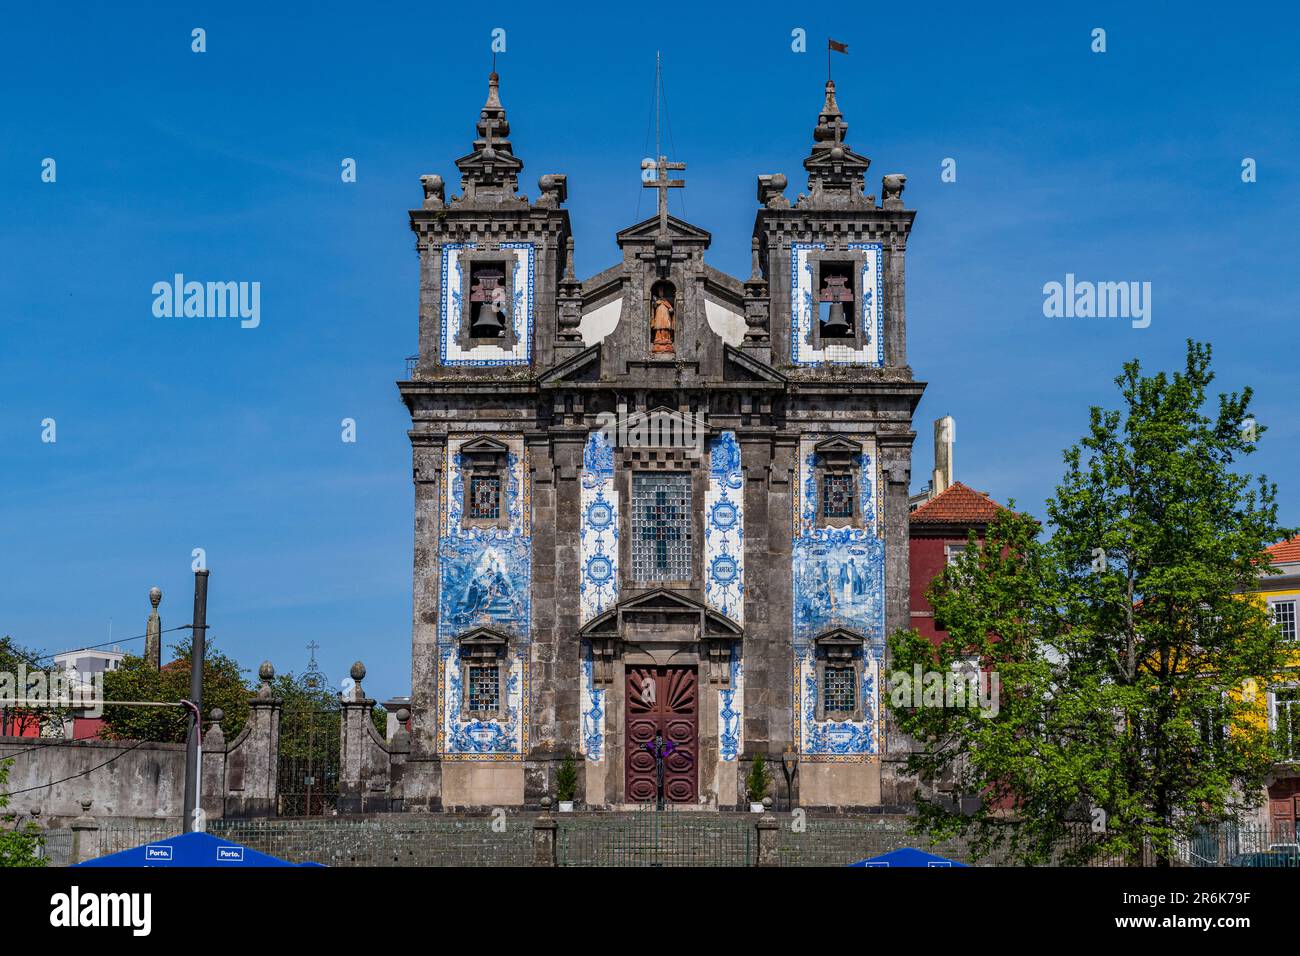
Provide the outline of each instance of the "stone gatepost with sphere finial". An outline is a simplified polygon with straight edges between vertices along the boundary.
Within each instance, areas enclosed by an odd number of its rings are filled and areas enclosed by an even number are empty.
[[[260,687],[249,702],[250,710],[245,728],[229,746],[226,762],[227,801],[225,815],[229,817],[260,817],[277,815],[279,735],[282,701],[276,698],[272,686],[276,671],[269,661],[264,661],[259,668]]]
[[[341,812],[385,812],[392,809],[390,787],[390,749],[375,727],[372,717],[375,701],[367,697],[361,684],[366,674],[365,665],[357,660],[350,669],[350,679],[344,681],[339,697],[342,710],[338,807]]]

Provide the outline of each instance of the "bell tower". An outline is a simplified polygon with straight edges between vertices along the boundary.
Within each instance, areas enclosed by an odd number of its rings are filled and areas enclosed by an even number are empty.
[[[574,307],[581,290],[574,277],[565,175],[541,175],[535,201],[520,192],[519,180],[524,164],[515,152],[497,73],[492,71],[470,151],[454,161],[460,175],[460,195],[449,197],[441,175],[422,175],[424,202],[408,214],[419,257],[419,355],[399,389],[411,416],[412,471],[415,494],[412,648],[412,750],[407,769],[411,806],[467,805],[489,791],[500,806],[522,804],[535,715],[530,670],[539,609],[535,615],[533,542],[537,529],[532,504],[534,486],[542,497],[551,493],[551,467],[539,417],[532,376],[555,361],[558,309],[564,308],[569,336],[575,330]]]
[[[431,374],[440,369],[489,377],[510,366],[534,367],[551,361],[556,330],[556,302],[571,244],[568,212],[561,207],[567,197],[567,177],[553,173],[539,178],[540,195],[534,202],[518,191],[523,162],[515,154],[497,72],[489,75],[487,98],[478,118],[471,152],[454,161],[461,179],[461,195],[448,199],[442,176],[423,175],[424,199],[422,208],[409,212],[421,259],[420,350],[417,372]]]
[[[762,273],[771,297],[771,353],[774,364],[813,368],[835,365],[874,368],[906,366],[903,262],[906,242],[916,212],[904,209],[901,197],[906,177],[897,175],[883,177],[883,205],[865,191],[865,177],[871,161],[846,144],[848,126],[837,102],[835,83],[828,79],[810,154],[803,162],[808,190],[791,203],[783,193],[787,183],[785,175],[765,175],[758,178],[758,197],[762,207],[757,213],[753,234]]]

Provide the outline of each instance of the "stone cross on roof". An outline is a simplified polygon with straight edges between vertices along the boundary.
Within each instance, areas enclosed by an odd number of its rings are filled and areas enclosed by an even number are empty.
[[[659,190],[658,204],[659,234],[667,236],[668,214],[667,198],[669,188],[682,188],[686,185],[684,179],[669,179],[667,175],[669,170],[684,170],[687,166],[683,163],[670,163],[665,156],[659,156],[654,166],[656,170],[656,179],[643,181],[643,188],[651,188]]]

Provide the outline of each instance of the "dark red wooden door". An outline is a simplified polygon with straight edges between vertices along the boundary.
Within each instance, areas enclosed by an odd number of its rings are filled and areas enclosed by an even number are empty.
[[[698,708],[697,674],[693,667],[638,667],[628,669],[626,683],[626,801],[641,803],[652,803],[657,799],[656,758],[647,747],[658,733],[674,745],[665,760],[664,787],[665,801],[692,804],[697,800]]]
[[[1300,779],[1291,778],[1276,782],[1269,789],[1273,830],[1271,842],[1289,842],[1295,839],[1300,823]]]

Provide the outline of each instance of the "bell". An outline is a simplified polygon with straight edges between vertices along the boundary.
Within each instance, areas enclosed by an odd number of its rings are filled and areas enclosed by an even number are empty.
[[[504,333],[504,320],[502,315],[491,301],[475,302],[475,313],[470,325],[470,336],[477,338],[501,337]]]
[[[852,333],[847,318],[843,303],[836,301],[829,304],[826,316],[822,323],[821,334],[825,337],[850,337]]]

